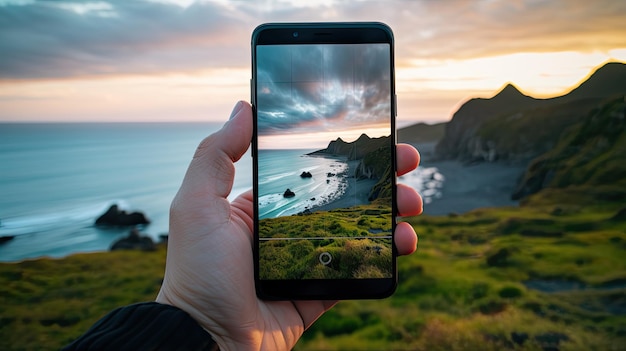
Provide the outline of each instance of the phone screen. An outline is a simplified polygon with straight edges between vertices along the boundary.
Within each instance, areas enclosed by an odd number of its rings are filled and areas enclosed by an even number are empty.
[[[337,296],[338,281],[343,288],[356,281],[371,282],[378,280],[395,281],[395,255],[393,243],[393,231],[395,227],[395,140],[392,47],[390,42],[363,42],[317,43],[313,40],[301,45],[296,39],[290,42],[255,46],[255,106],[256,110],[255,165],[255,226],[257,279],[262,282],[293,282],[304,289],[316,287],[328,292],[328,297]],[[286,283],[281,288],[296,288]],[[301,35],[299,31],[293,31],[293,37]]]

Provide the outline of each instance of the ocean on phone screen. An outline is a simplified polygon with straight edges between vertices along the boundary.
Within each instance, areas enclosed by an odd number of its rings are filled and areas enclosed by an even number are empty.
[[[272,218],[296,214],[315,207],[327,204],[337,199],[343,195],[347,186],[345,178],[349,176],[347,161],[341,158],[314,156],[306,155],[316,150],[259,150],[259,219]],[[287,189],[293,192],[294,196],[284,196]],[[310,177],[302,175],[310,172]]]

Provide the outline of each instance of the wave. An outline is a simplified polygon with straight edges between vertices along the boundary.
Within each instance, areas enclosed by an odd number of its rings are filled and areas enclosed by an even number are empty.
[[[2,219],[0,219],[0,236],[17,236],[38,233],[63,227],[69,224],[83,224],[86,226],[92,225],[97,217],[104,213],[111,205],[116,204],[122,209],[130,208],[125,200],[111,200],[109,201],[56,212]]]
[[[281,173],[277,175],[269,176],[265,177],[261,180],[260,178],[259,183],[260,184],[265,184],[279,180],[285,178],[292,176],[297,174],[297,172],[290,172],[288,173]]]
[[[419,168],[398,178],[398,182],[404,184],[408,185],[416,189],[422,196],[424,203],[428,204],[432,202],[433,199],[441,198],[442,194],[442,190],[445,182],[445,176],[439,172],[439,169],[435,167],[428,167],[424,168]]]
[[[303,194],[297,198],[285,198],[282,193],[275,193],[264,195],[259,198],[259,217],[261,218],[286,216],[300,213],[308,209],[311,209],[331,203],[344,195],[347,189],[347,184],[344,178],[334,178],[330,182],[331,187],[326,182],[321,183],[305,184],[294,187],[291,190],[298,194]]]

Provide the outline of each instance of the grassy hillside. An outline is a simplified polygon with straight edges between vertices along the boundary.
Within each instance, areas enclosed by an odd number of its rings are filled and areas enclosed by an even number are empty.
[[[594,186],[593,192],[598,192],[598,200],[603,201],[606,197],[626,200],[626,99],[623,95],[600,104],[574,125],[562,133],[556,144],[552,149],[538,157],[531,162],[525,175],[514,195],[517,199],[537,192],[544,188],[561,188],[587,186]]]
[[[395,349],[430,350],[500,350],[504,348],[520,350],[556,349],[565,350],[617,350],[626,344],[626,262],[623,258],[626,250],[626,216],[620,215],[621,201],[594,206],[572,202],[563,204],[558,190],[532,195],[524,207],[477,210],[461,216],[417,217],[409,219],[420,235],[420,246],[417,254],[399,259],[400,286],[392,298],[379,301],[345,301],[321,318],[305,335],[296,350]],[[152,300],[156,295],[163,273],[165,251],[161,248],[156,252],[118,252],[76,255],[63,259],[43,259],[13,264],[0,264],[0,350],[26,350],[57,349],[83,332],[97,319],[114,307],[140,301]]]
[[[357,278],[391,277],[392,255],[391,238],[380,238],[391,235],[391,209],[387,200],[367,205],[337,209],[326,212],[315,212],[304,215],[287,216],[261,220],[259,224],[260,237],[275,239],[261,242],[259,250],[260,262],[260,278],[265,279],[329,279],[340,278],[344,279]],[[331,264],[324,265],[318,259],[323,252],[329,252],[333,258]],[[300,238],[324,238],[325,239],[301,240],[276,240],[282,238]],[[342,239],[333,239],[328,237],[342,237]]]
[[[562,132],[585,118],[590,110],[596,106],[602,100],[590,98],[572,101],[552,106],[540,107],[508,115],[504,115],[484,123],[477,132],[476,142],[482,144],[481,149],[485,150],[492,149],[495,153],[496,160],[528,160],[554,148]]]
[[[370,350],[393,349],[430,350],[500,350],[505,349],[528,350],[618,350],[626,344],[626,262],[622,259],[626,246],[626,222],[610,220],[617,212],[585,209],[581,206],[580,210],[550,215],[549,207],[488,209],[474,211],[462,216],[414,218],[410,220],[421,235],[420,249],[416,255],[399,259],[400,285],[393,298],[381,301],[345,301],[319,320],[305,335],[297,350],[340,350],[349,349]]]
[[[57,350],[84,332],[98,319],[116,307],[138,302],[154,300],[161,284],[165,263],[165,248],[161,245],[156,252],[122,251],[73,255],[63,259],[39,259],[12,264],[8,263],[0,263],[0,350]]]

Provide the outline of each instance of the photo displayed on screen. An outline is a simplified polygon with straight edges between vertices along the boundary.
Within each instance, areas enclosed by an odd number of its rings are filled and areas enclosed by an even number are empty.
[[[392,178],[396,175],[392,168],[391,81],[389,44],[318,44],[312,45],[262,45],[256,47],[257,77],[258,186],[259,245],[259,276],[265,280],[288,279],[352,279],[392,277]]]

